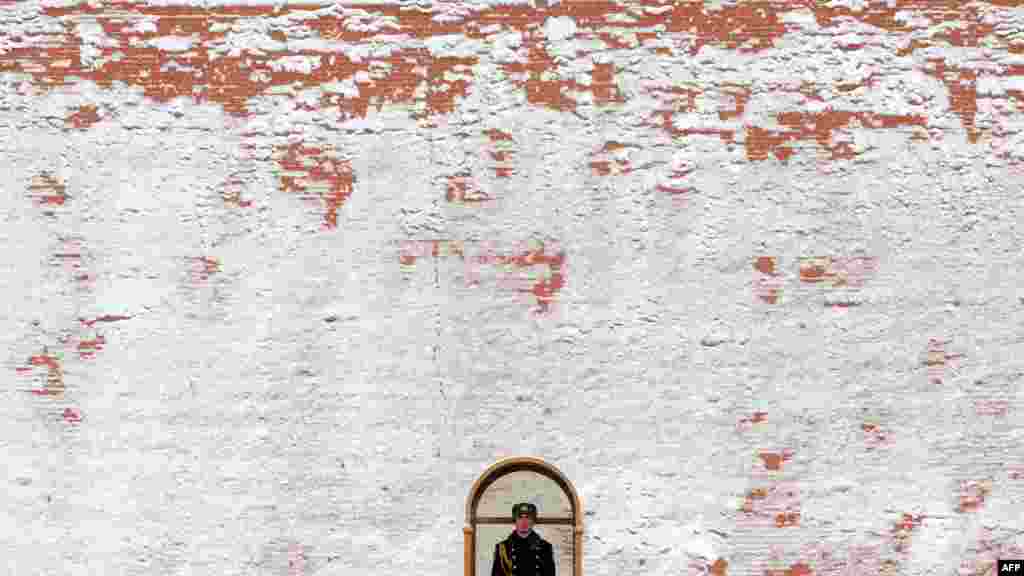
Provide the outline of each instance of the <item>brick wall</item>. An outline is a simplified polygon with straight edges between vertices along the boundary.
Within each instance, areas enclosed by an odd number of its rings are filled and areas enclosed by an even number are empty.
[[[362,4],[0,0],[0,164],[4,394],[0,415],[6,484],[0,541],[8,574],[190,575],[462,574],[463,501],[476,476],[499,457],[532,454],[554,463],[574,482],[586,509],[584,574],[843,575],[993,574],[995,558],[1024,557],[1023,502],[1021,205],[1024,164],[1024,7],[1017,1],[593,2]]]

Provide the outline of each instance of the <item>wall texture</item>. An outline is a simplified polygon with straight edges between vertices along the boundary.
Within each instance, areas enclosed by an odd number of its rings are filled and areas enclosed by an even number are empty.
[[[1024,299],[1021,242],[1024,154],[1024,7],[1019,0],[747,1],[596,0],[531,4],[444,1],[394,4],[0,0],[0,336],[5,354],[0,421],[3,480],[0,570],[13,575],[460,575],[464,497],[478,474],[499,457],[533,454],[555,464],[576,484],[586,512],[585,575],[992,575],[995,558],[1024,557]]]

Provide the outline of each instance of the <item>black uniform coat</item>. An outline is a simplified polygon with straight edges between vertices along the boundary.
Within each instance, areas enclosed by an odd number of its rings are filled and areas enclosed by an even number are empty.
[[[495,545],[494,556],[491,576],[555,576],[555,565],[552,545],[532,530],[526,537],[521,537],[514,531],[503,541]],[[503,545],[510,564],[507,571],[499,549]]]

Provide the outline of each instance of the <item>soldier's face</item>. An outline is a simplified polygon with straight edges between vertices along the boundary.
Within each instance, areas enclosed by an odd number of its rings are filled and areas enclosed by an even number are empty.
[[[533,523],[532,519],[529,515],[525,514],[521,514],[516,520],[516,529],[520,532],[525,532],[529,531],[532,527]]]

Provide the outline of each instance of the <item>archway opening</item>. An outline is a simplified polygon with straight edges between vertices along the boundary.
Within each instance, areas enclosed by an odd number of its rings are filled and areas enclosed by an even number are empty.
[[[537,507],[537,519],[534,530],[554,547],[556,576],[581,576],[582,511],[580,501],[575,489],[563,473],[552,465],[538,458],[528,457],[514,457],[501,460],[492,465],[480,475],[468,495],[466,505],[467,516],[464,530],[466,543],[465,564],[465,576],[490,576],[496,544],[510,535],[514,528],[512,508],[518,502],[531,502]]]

